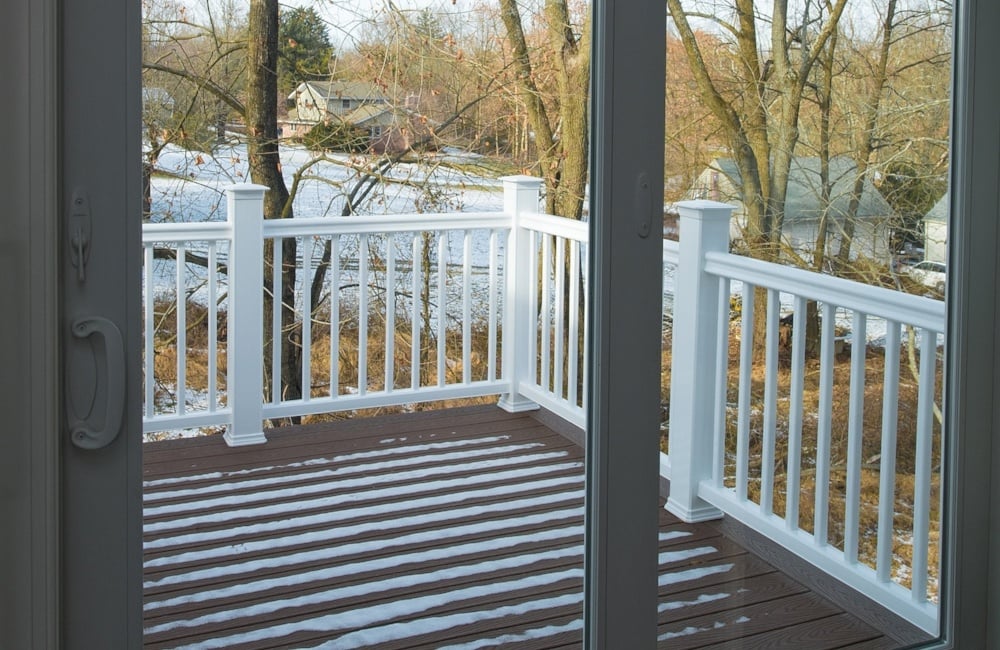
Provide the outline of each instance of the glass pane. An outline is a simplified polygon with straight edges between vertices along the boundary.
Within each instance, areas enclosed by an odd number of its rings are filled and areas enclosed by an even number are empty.
[[[145,641],[148,646],[481,647],[523,642],[579,645],[582,634],[584,451],[586,387],[588,115],[590,5],[565,1],[300,2],[208,0],[143,0],[145,385]]]
[[[670,512],[688,519],[697,514],[719,517],[705,529],[723,535],[704,545],[714,577],[662,604],[661,639],[684,644],[722,640],[838,639],[845,645],[881,638],[896,648],[926,642],[939,636],[944,298],[947,270],[950,85],[952,34],[950,5],[928,2],[792,3],[786,15],[771,15],[771,2],[668,0],[665,238],[665,273],[663,450],[672,475]],[[702,320],[696,329],[683,322],[697,312]],[[698,368],[691,368],[689,350],[698,350]],[[698,294],[678,289],[702,281]],[[830,576],[850,589],[829,589]]]

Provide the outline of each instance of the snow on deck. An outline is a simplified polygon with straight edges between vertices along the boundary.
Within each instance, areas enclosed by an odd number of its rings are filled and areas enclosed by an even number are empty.
[[[273,430],[266,445],[228,449],[219,437],[149,443],[144,448],[144,629],[147,648],[500,648],[579,648],[583,629],[583,450],[526,414],[512,415],[489,406]],[[740,638],[748,648],[758,636],[763,644],[825,628],[823,639],[837,644],[808,647],[893,647],[882,634],[827,603],[724,536],[711,524],[686,525],[660,510],[659,637],[663,647],[710,647]]]

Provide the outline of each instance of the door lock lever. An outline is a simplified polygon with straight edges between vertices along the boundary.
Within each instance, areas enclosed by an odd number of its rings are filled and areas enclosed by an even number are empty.
[[[77,269],[77,281],[82,284],[86,278],[85,267],[89,259],[91,236],[91,218],[89,202],[86,192],[81,188],[77,188],[73,193],[68,225],[71,264]]]

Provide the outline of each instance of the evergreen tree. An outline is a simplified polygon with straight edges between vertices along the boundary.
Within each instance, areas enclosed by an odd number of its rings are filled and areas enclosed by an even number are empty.
[[[279,62],[278,66],[279,90],[286,94],[291,92],[299,83],[312,79],[323,79],[329,76],[331,58],[333,57],[333,48],[330,42],[325,23],[313,7],[285,9],[280,15],[279,36]]]

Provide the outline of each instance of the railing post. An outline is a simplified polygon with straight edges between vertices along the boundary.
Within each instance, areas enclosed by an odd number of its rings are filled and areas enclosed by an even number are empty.
[[[680,226],[679,262],[675,279],[675,291],[670,399],[669,455],[671,467],[670,490],[666,508],[687,523],[721,518],[722,512],[698,497],[698,484],[712,476],[713,437],[716,382],[718,328],[728,326],[719,313],[719,280],[704,271],[706,252],[728,252],[731,206],[707,200],[679,202]]]
[[[528,381],[530,370],[535,360],[528,358],[532,306],[529,302],[530,265],[535,263],[530,256],[528,233],[520,225],[521,213],[538,211],[542,180],[536,177],[524,176],[510,176],[502,178],[504,190],[504,210],[511,218],[511,227],[506,249],[504,310],[502,340],[502,373],[504,380],[510,384],[510,392],[501,396],[498,405],[506,411],[514,413],[538,409],[539,405],[520,394],[519,388],[522,381]]]
[[[266,438],[263,432],[263,277],[263,200],[266,187],[252,184],[236,184],[225,188],[227,199],[227,218],[232,234],[228,264],[229,292],[228,296],[227,337],[228,362],[227,381],[227,399],[233,417],[223,437],[229,446],[237,446],[264,443]]]

